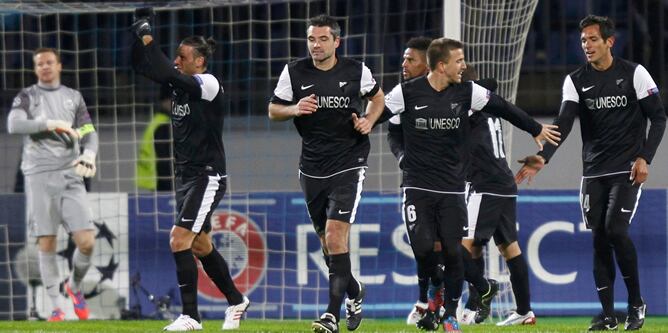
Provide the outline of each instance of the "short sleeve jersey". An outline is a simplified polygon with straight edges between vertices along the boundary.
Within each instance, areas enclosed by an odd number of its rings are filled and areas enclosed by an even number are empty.
[[[469,139],[470,133],[469,112],[481,110],[489,100],[491,91],[471,82],[452,85],[441,91],[434,90],[425,76],[404,83],[395,87],[386,97],[386,107],[395,114],[400,114],[400,120],[404,141],[403,174],[403,187],[445,192],[463,193],[465,186],[466,171],[469,161]]]
[[[339,57],[335,66],[327,71],[322,71],[314,66],[311,58],[300,59],[286,65],[281,74],[270,103],[288,105],[295,104],[304,97],[314,94],[317,100],[317,111],[312,114],[295,117],[293,121],[302,139],[302,147],[299,168],[303,174],[313,177],[327,177],[345,170],[366,167],[370,146],[368,135],[363,135],[353,128],[352,113],[362,116],[364,109],[364,99],[375,95],[379,88],[370,71],[362,62],[347,58]]]
[[[62,85],[56,88],[45,88],[34,84],[20,91],[13,101],[11,110],[18,109],[23,110],[27,115],[27,119],[38,120],[62,120],[72,124],[72,128],[79,128],[92,122],[82,95],[79,91]],[[28,175],[48,171],[70,168],[73,162],[79,155],[79,146],[69,147],[52,132],[40,132],[30,135],[26,135],[24,139],[21,168],[24,174]]]
[[[632,164],[644,146],[647,127],[647,119],[640,108],[639,100],[653,94],[658,94],[657,86],[645,68],[641,65],[615,57],[612,65],[607,71],[597,71],[590,64],[586,64],[570,74],[564,79],[562,102],[571,101],[578,104],[583,144],[582,152],[584,176],[596,176],[626,171],[630,171]]]
[[[181,89],[173,89],[171,119],[173,132],[175,165],[177,171],[187,169],[195,171],[210,169],[224,175],[226,174],[225,153],[222,136],[224,113],[223,88],[218,79],[211,74],[194,74],[195,80],[199,83],[201,92],[199,96],[192,96]]]

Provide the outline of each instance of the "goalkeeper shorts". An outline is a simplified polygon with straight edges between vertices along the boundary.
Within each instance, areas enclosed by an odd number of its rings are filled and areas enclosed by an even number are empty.
[[[31,236],[35,237],[46,236],[56,236],[61,222],[68,233],[84,230],[95,230],[83,179],[75,173],[73,167],[61,170],[49,171],[33,174],[25,175],[25,187],[27,206],[27,213]]]

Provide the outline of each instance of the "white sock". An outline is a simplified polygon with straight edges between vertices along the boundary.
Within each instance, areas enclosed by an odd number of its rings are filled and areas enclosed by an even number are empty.
[[[78,248],[74,252],[72,260],[73,267],[69,281],[71,287],[73,291],[80,291],[80,286],[83,279],[91,264],[91,256],[89,255],[87,256],[80,252]]]
[[[39,251],[39,265],[42,282],[51,301],[54,309],[61,308],[60,299],[60,279],[56,259],[56,252],[45,252]]]

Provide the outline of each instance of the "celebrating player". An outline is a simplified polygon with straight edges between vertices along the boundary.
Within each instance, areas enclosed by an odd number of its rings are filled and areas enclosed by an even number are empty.
[[[616,330],[618,325],[614,312],[614,301],[615,257],[628,292],[628,313],[624,327],[628,330],[635,330],[643,327],[646,307],[640,293],[637,254],[628,230],[640,197],[642,185],[648,177],[648,166],[651,162],[662,138],[665,129],[666,117],[656,84],[643,66],[612,55],[612,48],[615,42],[613,21],[606,17],[589,15],[580,22],[581,45],[588,63],[566,76],[563,84],[561,109],[555,123],[559,125],[565,140],[570,131],[576,116],[580,117],[583,146],[583,174],[580,197],[583,218],[587,228],[592,230],[594,254],[593,274],[599,299],[603,309],[603,316],[590,326],[589,330]],[[556,147],[548,147],[537,155],[528,156],[519,162],[525,163],[516,175],[516,182],[520,183],[527,178],[529,183],[555,153]],[[652,122],[647,132],[647,118]]]
[[[98,137],[80,92],[62,85],[60,81],[62,66],[59,53],[53,48],[40,48],[34,51],[33,59],[38,83],[24,89],[14,99],[8,119],[8,132],[12,134],[24,134],[21,169],[24,173],[28,218],[31,234],[37,238],[39,249],[39,265],[41,278],[54,309],[47,321],[62,321],[65,317],[59,298],[60,280],[56,257],[57,236],[58,228],[62,222],[76,244],[76,249],[72,258],[72,273],[64,287],[74,305],[75,314],[82,320],[88,319],[89,311],[80,288],[83,279],[91,264],[91,257],[95,241],[94,227],[82,177],[93,177],[96,171],[95,158],[98,148]],[[84,151],[80,155],[80,144]]]
[[[326,263],[329,268],[329,302],[326,312],[311,325],[314,332],[330,333],[339,332],[338,324],[341,304],[346,293],[346,324],[349,331],[355,330],[361,324],[364,286],[352,276],[348,246],[350,226],[354,221],[360,199],[370,145],[368,135],[383,109],[383,92],[364,63],[335,55],[340,42],[340,27],[332,17],[321,15],[309,19],[307,31],[307,44],[310,57],[297,60],[286,65],[281,74],[268,108],[270,119],[280,121],[292,119],[302,139],[302,150],[299,168],[300,183],[306,202],[309,216],[320,239]],[[362,115],[363,99],[368,99],[366,114]]]
[[[499,118],[483,112],[475,112],[468,118],[471,129],[470,142],[470,163],[467,179],[470,183],[469,195],[467,204],[468,216],[468,230],[462,241],[466,273],[466,280],[476,285],[486,287],[483,277],[484,263],[482,255],[482,248],[492,238],[506,261],[510,272],[510,281],[518,308],[496,326],[502,326],[526,324],[535,324],[536,318],[530,306],[530,299],[528,267],[517,242],[516,209],[517,187],[505,157],[504,139],[502,124]],[[485,320],[490,312],[491,297],[496,293],[479,294],[476,287],[468,290],[477,297],[470,296],[463,317],[464,322],[479,323]],[[465,82],[479,79],[476,70],[469,65],[462,75]],[[481,80],[476,82],[493,92],[497,83],[493,80]],[[498,286],[495,281],[490,280],[490,288],[498,290]],[[477,298],[479,304],[469,301]]]
[[[133,46],[133,65],[137,72],[159,83],[172,85],[172,106],[171,117],[174,142],[176,196],[178,215],[170,234],[170,245],[176,265],[178,283],[183,307],[182,314],[163,330],[170,331],[202,330],[201,320],[198,312],[197,299],[198,270],[193,255],[198,257],[206,273],[225,296],[229,304],[222,330],[239,328],[239,320],[250,304],[249,299],[240,293],[231,277],[227,263],[219,252],[214,248],[210,234],[211,228],[210,217],[225,193],[226,187],[226,171],[225,154],[222,139],[223,117],[223,89],[218,79],[207,71],[207,66],[215,47],[215,41],[198,36],[187,37],[180,43],[173,65],[163,54],[151,34],[152,29],[150,12],[137,10],[138,18],[130,29],[138,37]]]
[[[436,252],[440,252],[441,242],[435,239],[434,244],[434,253],[430,254],[425,260],[417,260],[417,272],[419,293],[419,297],[409,314],[406,321],[408,325],[415,325],[427,313],[429,300],[428,295],[428,291],[430,287],[430,281],[434,284],[436,284],[435,288],[440,291],[442,284],[437,265],[440,257]],[[406,44],[406,48],[403,55],[402,70],[402,82],[426,75],[429,71],[427,63],[426,53],[432,39],[425,37],[413,37]],[[388,126],[388,141],[391,150],[400,162],[403,157],[403,135],[399,121],[400,116],[395,115],[390,118]],[[438,304],[432,302],[434,307]],[[391,112],[386,111],[390,116]]]
[[[467,215],[464,195],[466,168],[469,158],[468,142],[469,138],[468,111],[476,112],[482,110],[503,117],[519,127],[531,133],[540,148],[544,139],[553,144],[559,139],[554,125],[541,125],[529,117],[521,110],[494,94],[474,83],[461,84],[462,72],[466,67],[462,42],[440,37],[432,42],[427,52],[427,58],[430,70],[428,75],[398,85],[386,96],[386,106],[393,114],[399,114],[403,135],[404,156],[402,160],[403,170],[403,215],[410,241],[416,260],[424,258],[433,252],[434,239],[441,240],[445,270],[445,312],[443,327],[445,331],[460,332],[455,312],[461,293],[464,272],[460,247],[467,225]]]

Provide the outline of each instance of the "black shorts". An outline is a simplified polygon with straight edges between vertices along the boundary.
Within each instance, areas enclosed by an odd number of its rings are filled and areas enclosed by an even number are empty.
[[[196,233],[204,232],[207,233],[211,231],[211,226],[210,219],[213,212],[218,206],[226,191],[226,176],[220,174],[214,171],[203,171],[194,173],[183,172],[176,176],[175,184],[176,188],[176,202],[178,213],[177,219],[175,225],[188,229]]]
[[[642,190],[640,184],[633,185],[629,178],[629,173],[623,173],[614,175],[589,178],[582,178],[580,196],[580,200],[583,219],[588,229],[595,229],[601,227],[609,227],[617,223],[623,223],[630,224],[636,210]]]
[[[356,212],[361,198],[361,194],[365,177],[365,168],[358,168],[339,173],[329,177],[323,178],[316,178],[307,176],[299,172],[300,183],[305,199],[309,216],[318,235],[324,235],[327,220],[331,219],[350,223],[354,223]]]
[[[433,242],[452,238],[461,239],[465,234],[464,228],[467,224],[467,216],[465,198],[465,194],[439,192],[410,188],[403,188],[402,218],[406,226],[410,243],[416,255],[433,251]]]
[[[468,227],[466,239],[473,239],[476,246],[484,246],[493,236],[496,245],[507,244],[517,241],[516,208],[516,196],[502,196],[472,192],[469,197],[467,205],[468,215]]]

